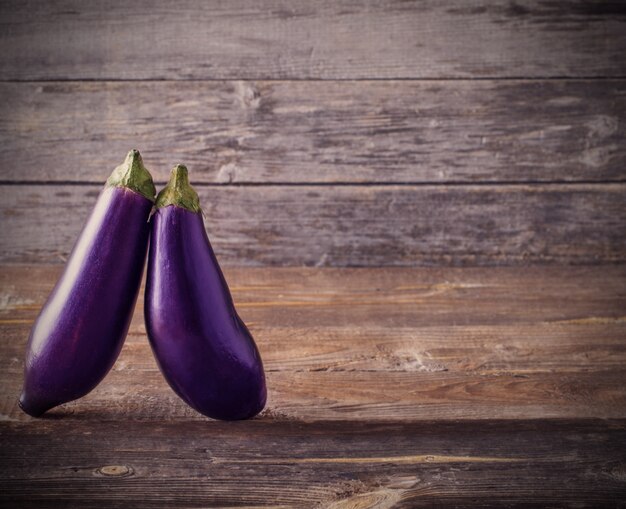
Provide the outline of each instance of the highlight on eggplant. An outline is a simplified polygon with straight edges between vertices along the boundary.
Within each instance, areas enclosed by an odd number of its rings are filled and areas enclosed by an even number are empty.
[[[173,169],[169,183],[158,195],[151,221],[151,236],[146,283],[145,308],[145,320],[148,337],[158,364],[169,385],[187,404],[208,417],[225,420],[250,419],[265,407],[267,393],[262,361],[251,334],[237,313],[228,287],[206,233],[197,193],[189,184],[187,168],[180,164]]]
[[[89,392],[105,377],[117,358],[128,330],[139,289],[146,257],[150,230],[148,220],[154,202],[156,191],[150,174],[145,167],[138,150],[130,150],[123,164],[115,169],[107,181],[69,257],[63,273],[43,307],[31,330],[26,353],[23,391],[19,400],[20,407],[31,416],[39,416],[55,406],[80,398]]]

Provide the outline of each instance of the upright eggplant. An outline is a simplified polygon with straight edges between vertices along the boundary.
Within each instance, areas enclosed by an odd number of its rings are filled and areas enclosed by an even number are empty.
[[[266,401],[265,378],[261,359],[251,334],[236,312],[230,292],[207,236],[197,194],[189,184],[186,166],[178,165],[173,169],[169,183],[158,195],[152,223],[145,297],[145,321],[149,340],[160,369],[173,390],[189,405],[206,416],[224,420],[234,420],[250,418],[262,410]]]
[[[35,322],[28,343],[25,362],[24,387],[18,404],[28,415],[37,416],[58,405],[82,397],[93,389],[106,375],[117,358],[129,327],[140,284],[147,251],[149,235],[149,218],[156,192],[151,176],[144,166],[139,152],[133,149],[127,156],[125,162],[114,170],[98,198],[95,207],[77,240],[61,276]]]

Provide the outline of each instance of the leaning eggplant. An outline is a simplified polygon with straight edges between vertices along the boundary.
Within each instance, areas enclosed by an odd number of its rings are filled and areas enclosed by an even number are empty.
[[[262,361],[251,334],[236,312],[229,289],[216,259],[205,230],[197,193],[189,184],[186,166],[178,165],[173,170],[169,183],[159,194],[156,201],[156,210],[151,219],[152,224],[146,284],[145,307],[145,321],[149,340],[160,369],[173,390],[189,405],[208,417],[225,420],[234,420],[250,418],[262,410],[266,401],[266,387]]]
[[[115,169],[98,198],[97,202],[72,251],[64,271],[35,322],[30,335],[26,353],[24,388],[18,404],[28,415],[37,416],[58,405],[77,399],[91,391],[106,375],[118,356],[129,327],[140,284],[146,256],[150,230],[148,221],[156,192],[151,176],[144,166],[139,151],[131,150],[124,163]]]

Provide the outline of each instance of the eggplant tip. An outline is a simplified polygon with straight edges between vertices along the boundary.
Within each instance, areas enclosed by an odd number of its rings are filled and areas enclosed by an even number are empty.
[[[27,414],[33,417],[41,417],[50,407],[42,407],[31,403],[26,396],[25,393],[22,393],[18,401],[18,406]]]
[[[141,171],[143,165],[143,161],[142,157],[140,153],[137,149],[131,149],[128,153],[125,159],[124,164],[125,165],[132,170],[137,171]]]

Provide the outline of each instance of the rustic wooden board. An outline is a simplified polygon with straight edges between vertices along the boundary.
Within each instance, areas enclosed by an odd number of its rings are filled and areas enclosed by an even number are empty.
[[[507,421],[448,423],[435,422],[413,423],[294,423],[278,419],[271,422],[256,421],[235,423],[201,422],[153,423],[68,421],[49,420],[28,425],[2,424],[0,439],[4,467],[0,473],[0,500],[11,507],[165,507],[323,507],[338,508],[452,506],[456,507],[555,506],[597,507],[614,505],[625,498],[626,421]]]
[[[364,343],[367,332],[391,327],[402,336],[406,334],[405,327],[427,327],[430,334],[438,334],[433,327],[459,327],[457,334],[470,333],[473,327],[519,325],[545,327],[544,332],[557,335],[556,326],[594,326],[619,324],[626,312],[626,296],[624,292],[625,269],[623,265],[574,267],[420,268],[369,268],[349,269],[327,268],[257,268],[225,267],[224,271],[239,311],[252,328],[264,322],[274,329],[300,329],[313,332],[321,327],[352,330]],[[1,322],[7,324],[30,326],[64,267],[59,265],[4,265],[0,271],[0,317],[18,322]],[[132,335],[145,334],[142,315],[137,312],[130,330]],[[140,292],[137,305],[140,310],[143,305],[143,296]],[[314,353],[317,346],[309,345]],[[536,327],[533,334],[541,334]]]
[[[626,374],[622,366],[594,371],[591,364],[581,370],[557,372],[552,368],[517,373],[514,369],[487,373],[467,371],[461,372],[437,370],[433,362],[431,370],[423,370],[414,362],[414,367],[403,371],[365,370],[345,371],[292,369],[266,372],[269,394],[267,408],[258,419],[269,423],[275,419],[308,422],[326,420],[345,421],[347,426],[352,421],[380,422],[391,419],[401,422],[436,420],[539,419],[587,418],[626,419]],[[178,398],[165,382],[155,365],[148,348],[136,347],[129,344],[118,365],[98,388],[81,400],[50,411],[50,418],[74,420],[124,420],[170,422],[207,420]],[[21,387],[21,362],[24,346],[22,341],[18,354],[11,357],[13,364],[2,375],[4,386],[0,410],[7,420],[26,421],[30,419],[16,406]],[[133,360],[138,356],[151,367],[144,369]],[[614,347],[619,351],[623,348],[623,329],[622,325],[622,343]],[[28,328],[22,328],[21,338],[27,335]],[[295,334],[302,336],[303,332],[296,329]]]
[[[180,1],[172,8],[171,2],[136,1],[130,5],[122,0],[86,4],[77,0],[51,3],[42,0],[28,3],[2,2],[0,16],[4,24],[0,33],[0,76],[5,79],[244,79],[506,77],[605,76],[622,77],[626,74],[624,18],[626,11],[621,2],[566,1],[548,2],[525,0],[487,4],[462,0],[420,2],[328,0],[313,3],[303,0],[286,3],[278,0],[239,0],[226,2]]]
[[[593,181],[626,180],[626,148],[621,141],[626,137],[626,80],[597,81],[467,81],[213,82],[114,82],[0,83],[0,181],[68,181],[102,183],[131,147],[139,148],[156,181],[165,182],[172,164],[182,161],[189,166],[194,181],[203,183],[464,182]]]
[[[13,266],[0,268],[0,504],[13,507],[216,507],[417,507],[441,504],[462,507],[492,507],[528,505],[594,507],[616,505],[626,497],[626,317],[626,266],[462,269],[226,269],[226,275],[243,318],[250,324],[266,364],[270,394],[267,411],[248,422],[222,423],[206,419],[182,404],[158,374],[141,321],[141,299],[122,356],[104,382],[87,397],[51,412],[49,419],[31,419],[16,408],[25,338],[35,314],[59,273],[59,266]]]
[[[623,261],[626,256],[626,184],[499,186],[324,186],[198,187],[200,198],[206,214],[208,231],[220,260],[231,265],[403,266],[430,265],[491,265],[537,263],[602,263]],[[13,186],[0,186],[0,211],[2,235],[0,241],[0,262],[61,262],[65,260],[101,188],[95,185]]]
[[[267,369],[270,397],[264,420],[277,418],[302,421],[335,420],[397,421],[567,417],[626,418],[626,341],[626,296],[623,291],[626,272],[623,266],[601,268],[379,269],[230,269],[226,271],[238,309],[257,339]],[[126,345],[113,371],[94,393],[53,413],[72,419],[141,420],[145,421],[204,420],[175,396],[160,376],[146,340],[142,317],[143,302],[140,298]],[[29,327],[59,273],[59,267],[4,267],[0,273],[0,325],[2,332],[0,378],[2,420],[29,421],[15,405],[21,382],[21,361]]]

